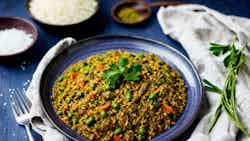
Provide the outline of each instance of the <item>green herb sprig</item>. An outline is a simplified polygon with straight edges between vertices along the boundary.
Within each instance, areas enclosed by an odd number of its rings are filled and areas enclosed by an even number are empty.
[[[141,64],[135,62],[131,63],[130,67],[128,67],[129,62],[128,59],[129,58],[121,57],[118,62],[117,64],[112,63],[111,65],[110,63],[110,68],[106,70],[104,70],[103,75],[104,78],[107,86],[110,89],[115,89],[121,82],[126,81],[135,81],[140,80],[141,70]]]
[[[219,56],[221,54],[229,53],[224,59],[224,64],[227,69],[226,81],[225,81],[223,90],[221,89],[207,80],[205,79],[203,80],[204,86],[207,91],[213,92],[221,95],[221,98],[220,103],[217,108],[215,113],[210,122],[209,128],[209,132],[211,132],[218,119],[223,111],[225,111],[230,118],[235,124],[245,135],[250,136],[250,134],[245,126],[241,121],[238,114],[236,100],[236,92],[237,76],[241,67],[245,60],[245,57],[243,53],[245,46],[239,49],[236,49],[235,44],[235,42],[237,38],[236,38],[228,45],[223,45],[215,43],[210,43],[211,47],[210,50],[215,56]]]

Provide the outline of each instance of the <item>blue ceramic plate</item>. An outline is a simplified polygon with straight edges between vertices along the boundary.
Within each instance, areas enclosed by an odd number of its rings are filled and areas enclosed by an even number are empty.
[[[185,85],[187,86],[188,90],[187,104],[183,113],[175,125],[158,136],[152,139],[152,141],[169,141],[175,138],[184,132],[192,123],[196,117],[200,107],[203,93],[201,81],[196,70],[193,65],[189,60],[189,59],[173,48],[163,43],[140,37],[120,36],[100,36],[82,40],[80,41],[64,51],[52,60],[45,70],[42,77],[40,89],[40,94],[44,110],[47,116],[53,125],[60,131],[67,136],[74,140],[84,141],[88,141],[86,138],[81,136],[74,131],[69,127],[64,124],[58,117],[54,111],[52,105],[50,98],[52,94],[52,88],[54,83],[56,79],[67,67],[76,62],[82,59],[85,59],[90,56],[96,54],[104,53],[111,50],[116,50],[120,49],[126,51],[137,53],[141,52],[148,53],[153,53],[157,55],[162,58],[165,62],[169,64],[174,68],[181,74],[185,81]]]

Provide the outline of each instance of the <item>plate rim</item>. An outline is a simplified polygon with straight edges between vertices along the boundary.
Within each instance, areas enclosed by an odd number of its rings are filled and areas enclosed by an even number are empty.
[[[200,95],[197,101],[198,101],[197,104],[198,105],[194,110],[192,117],[193,117],[186,125],[185,127],[181,128],[181,129],[178,133],[170,136],[169,139],[172,140],[176,138],[182,134],[192,125],[198,114],[201,108],[202,102],[202,100],[204,96],[204,89],[202,85],[202,80],[198,72],[198,71],[192,61],[187,57],[189,57],[188,55],[186,56],[178,50],[170,45],[167,44],[157,40],[145,37],[133,35],[134,36],[129,35],[113,34],[106,34],[104,35],[99,35],[90,37],[83,39],[81,39],[75,43],[70,45],[71,46],[76,46],[74,45],[85,43],[92,40],[97,40],[111,38],[126,38],[130,39],[139,40],[150,42],[154,44],[159,44],[157,45],[163,46],[172,51],[184,59],[186,63],[188,63],[191,68],[192,68],[192,72],[193,72],[197,80],[198,85],[200,91],[199,92]],[[41,106],[43,111],[45,115],[48,119],[51,124],[59,131],[64,135],[71,139],[75,141],[79,141],[79,139],[70,135],[60,128],[55,122],[49,115],[43,100],[41,92],[41,84],[42,78],[44,78],[45,71],[53,60],[65,51],[66,50],[71,48],[66,48],[66,49],[62,51],[53,57],[53,59],[48,63],[43,72],[41,76],[41,78],[39,82],[39,96],[41,100]],[[86,137],[82,137],[85,138],[87,139],[85,140],[90,141]],[[159,135],[155,137],[155,138],[160,136]],[[167,131],[167,130],[163,132],[163,133]],[[183,49],[186,51],[184,48]]]

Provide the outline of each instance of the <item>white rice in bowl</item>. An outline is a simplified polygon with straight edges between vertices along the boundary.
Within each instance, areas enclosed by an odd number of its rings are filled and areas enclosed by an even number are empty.
[[[66,25],[75,24],[85,20],[92,16],[95,13],[98,6],[98,1],[96,0],[32,0],[29,4],[29,9],[32,15],[36,18],[43,22],[54,25]]]

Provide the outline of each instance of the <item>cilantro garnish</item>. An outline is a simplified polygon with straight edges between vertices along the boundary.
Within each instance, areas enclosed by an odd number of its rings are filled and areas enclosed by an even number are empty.
[[[141,70],[141,64],[137,63],[131,63],[130,67],[128,58],[123,57],[119,58],[119,59],[117,64],[113,63],[110,64],[110,68],[106,70],[103,71],[103,77],[108,88],[110,89],[114,89],[124,81],[136,81],[140,80]]]

